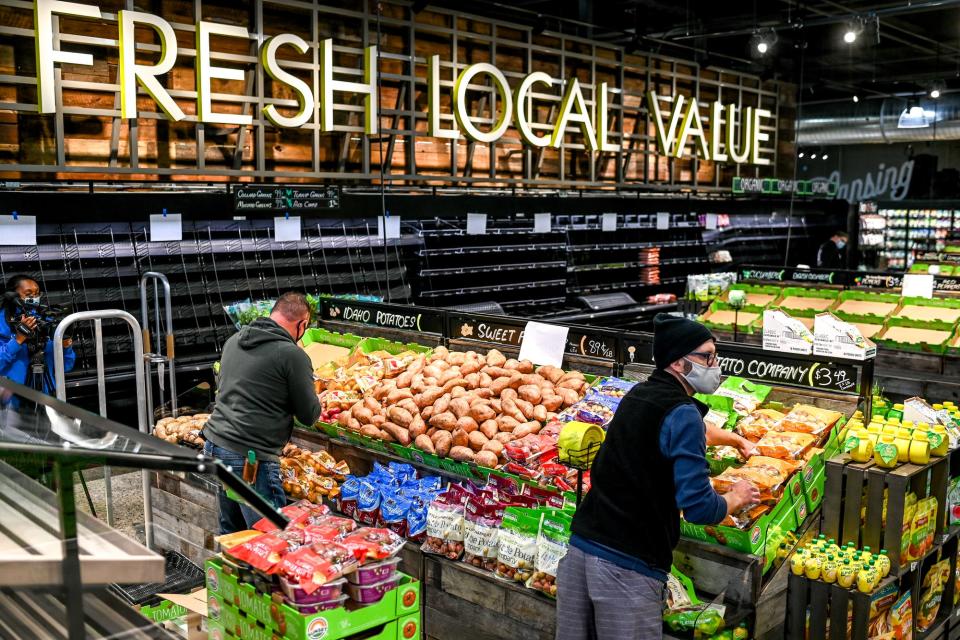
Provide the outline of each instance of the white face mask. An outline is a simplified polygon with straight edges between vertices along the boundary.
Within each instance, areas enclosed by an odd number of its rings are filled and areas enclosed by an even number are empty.
[[[719,366],[708,367],[688,359],[684,358],[691,366],[691,370],[687,373],[683,374],[685,379],[696,392],[706,394],[712,394],[719,388],[721,381],[721,370]]]
[[[838,250],[842,250],[846,245],[846,241],[845,241],[841,239],[836,241],[836,245],[838,249]]]

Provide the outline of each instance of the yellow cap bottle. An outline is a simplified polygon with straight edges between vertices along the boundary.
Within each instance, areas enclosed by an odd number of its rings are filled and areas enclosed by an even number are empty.
[[[862,568],[857,575],[857,589],[863,593],[871,593],[874,588],[874,582],[876,577],[876,573],[868,568]]]
[[[806,577],[812,580],[816,580],[820,577],[822,569],[822,559],[817,555],[806,558],[804,565],[804,569]]]
[[[930,459],[930,444],[926,432],[915,431],[910,445],[909,454],[909,461],[914,464],[921,465],[927,464]]]
[[[880,578],[885,578],[889,575],[891,568],[891,562],[885,549],[881,549],[879,555],[875,558],[877,567],[880,573]]]
[[[880,467],[889,468],[897,467],[898,461],[898,449],[893,436],[889,435],[883,435],[875,446],[873,458],[875,463]]]
[[[908,461],[909,453],[909,447],[912,436],[911,430],[901,427],[897,432],[894,443],[897,445],[898,453],[898,463],[905,463]]]
[[[943,425],[937,424],[932,427],[928,434],[928,440],[930,444],[930,453],[934,456],[942,456],[947,454],[949,450],[949,437]]]
[[[807,557],[805,553],[798,551],[793,554],[791,558],[791,570],[794,575],[803,575],[805,570],[805,564]]]
[[[836,582],[838,575],[838,563],[836,560],[834,555],[830,554],[822,565],[821,577],[823,581],[829,584]]]

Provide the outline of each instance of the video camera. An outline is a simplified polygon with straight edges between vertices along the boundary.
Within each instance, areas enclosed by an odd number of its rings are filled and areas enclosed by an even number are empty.
[[[41,352],[47,339],[52,336],[58,323],[66,314],[66,309],[58,305],[45,305],[40,303],[28,302],[22,299],[14,292],[3,293],[3,306],[5,318],[9,325],[17,332],[25,336],[31,348],[40,347]],[[35,328],[32,329],[21,321],[24,316],[34,318],[36,322]]]

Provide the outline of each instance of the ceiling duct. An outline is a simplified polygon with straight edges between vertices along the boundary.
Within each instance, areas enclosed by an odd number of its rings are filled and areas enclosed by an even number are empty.
[[[945,94],[938,100],[928,99],[889,98],[862,100],[858,103],[833,103],[804,106],[797,128],[797,142],[799,146],[866,144],[886,144],[910,142],[960,140],[960,94]]]

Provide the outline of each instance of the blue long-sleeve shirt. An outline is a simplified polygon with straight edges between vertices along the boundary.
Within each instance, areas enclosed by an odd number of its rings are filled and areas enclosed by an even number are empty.
[[[16,333],[6,321],[0,321],[0,377],[6,377],[18,383],[29,385],[30,369],[30,357],[27,343],[21,344],[17,342]],[[45,356],[46,370],[44,378],[42,392],[49,394],[54,393],[54,355],[53,340],[48,338],[45,348]],[[75,362],[75,353],[72,346],[64,349],[64,373],[69,372],[73,369]],[[5,406],[18,407],[18,399],[14,397],[3,403]]]
[[[709,478],[709,467],[706,461],[706,435],[703,420],[695,406],[690,404],[682,404],[670,411],[663,419],[659,441],[661,453],[672,462],[677,504],[685,520],[693,524],[712,525],[724,520],[727,510],[726,502],[713,488]]]

